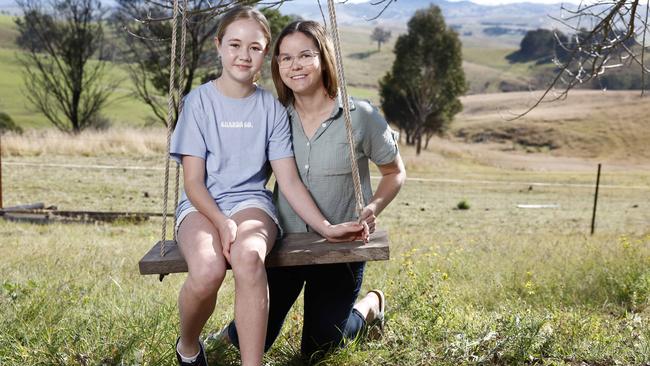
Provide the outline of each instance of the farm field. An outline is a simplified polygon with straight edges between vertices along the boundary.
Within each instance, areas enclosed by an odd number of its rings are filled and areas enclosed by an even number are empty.
[[[391,239],[391,261],[369,263],[364,289],[383,288],[388,295],[388,320],[386,333],[380,341],[359,343],[326,359],[323,364],[334,365],[583,364],[642,364],[650,361],[648,304],[650,292],[650,171],[642,165],[604,165],[595,236],[589,236],[595,166],[588,160],[581,160],[593,169],[575,169],[553,164],[565,158],[534,153],[547,163],[544,169],[505,168],[475,161],[461,143],[454,154],[442,142],[416,159],[410,147],[402,147],[410,177],[398,199],[380,216],[381,225],[389,230]],[[170,275],[161,284],[157,278],[138,276],[137,261],[160,235],[160,220],[155,218],[143,224],[63,224],[41,225],[0,221],[0,278],[3,284],[0,293],[0,365],[63,364],[119,364],[174,365],[172,346],[177,333],[176,297],[184,275]],[[160,211],[162,152],[163,131],[156,129],[104,136],[100,134],[84,136],[95,149],[84,154],[75,153],[82,145],[80,141],[52,145],[47,154],[16,154],[5,151],[3,158],[3,182],[5,206],[40,201],[60,209]],[[265,359],[269,365],[297,365],[301,312],[298,306],[291,314],[280,338]],[[229,274],[207,329],[218,329],[232,316],[233,282]],[[236,351],[211,343],[208,357],[217,365],[237,365]],[[535,209],[518,208],[523,204],[551,204],[555,208]],[[469,211],[455,208],[462,199],[470,205]],[[113,142],[98,143],[103,138]]]

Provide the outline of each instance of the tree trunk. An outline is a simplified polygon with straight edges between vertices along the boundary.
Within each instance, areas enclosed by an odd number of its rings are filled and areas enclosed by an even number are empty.
[[[377,41],[378,47],[378,52],[380,52],[381,45],[381,41]]]
[[[432,137],[433,137],[433,133],[427,133],[426,136],[425,141],[425,145],[424,149],[427,150],[429,146],[429,143]]]
[[[416,156],[419,156],[421,152],[422,138],[422,137],[421,133],[418,133],[416,140]]]

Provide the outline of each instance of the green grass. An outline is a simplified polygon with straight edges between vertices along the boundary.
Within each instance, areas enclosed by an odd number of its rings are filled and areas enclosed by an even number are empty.
[[[642,364],[650,361],[649,303],[650,287],[650,212],[647,201],[650,176],[647,171],[608,172],[602,175],[596,235],[588,236],[593,189],[574,184],[591,184],[593,173],[506,170],[450,159],[443,164],[428,164],[429,151],[415,162],[411,148],[403,148],[411,178],[454,179],[458,182],[409,180],[397,200],[380,216],[380,222],[391,234],[391,261],[369,263],[363,290],[382,287],[388,296],[388,322],[384,338],[375,342],[360,342],[327,358],[326,365],[419,365],[526,364],[591,365]],[[44,226],[0,221],[0,276],[3,285],[0,291],[0,364],[119,364],[174,365],[172,347],[179,327],[175,301],[184,275],[169,275],[162,284],[156,278],[137,275],[137,260],[159,237],[160,222],[155,219],[148,223],[104,225],[56,224]],[[86,158],[65,156],[5,157],[3,176],[5,205],[42,201],[67,209],[159,211],[162,171],[109,170],[38,167],[15,163],[53,163],[161,166],[159,159],[130,156],[106,156],[100,153]],[[296,364],[302,314],[297,305],[266,360],[271,365]],[[216,330],[232,317],[233,281],[229,274],[220,293],[219,302],[206,330]],[[237,352],[210,346],[209,357],[218,365],[238,365]],[[555,203],[558,209],[519,209],[518,203]],[[529,190],[529,182],[566,183],[574,186],[537,186]],[[471,203],[471,210],[454,209],[460,199]],[[646,189],[607,188],[612,185],[642,186]]]
[[[387,43],[381,46],[381,51],[377,51],[377,44],[369,38],[372,31],[372,27],[362,27],[352,28],[344,27],[340,30],[342,42],[342,50],[346,75],[349,81],[350,86],[376,89],[378,86],[378,80],[384,76],[387,71],[391,68],[394,58],[393,48],[396,40],[399,34],[396,30],[392,30],[392,36]]]
[[[537,72],[539,67],[533,62],[523,63],[511,63],[505,58],[511,53],[517,50],[517,48],[501,48],[479,47],[463,47],[463,59],[468,62],[488,67],[516,77],[522,77],[527,78],[533,76],[535,72]]]
[[[22,67],[16,58],[20,50],[0,49],[0,90],[0,109],[7,113],[21,126],[25,128],[51,126],[46,118],[31,106],[25,96],[26,90],[24,86]],[[153,115],[147,106],[131,95],[131,83],[125,70],[121,67],[108,64],[107,69],[106,80],[122,80],[121,84],[111,97],[108,104],[101,114],[108,117],[115,126],[140,126],[144,124],[146,119]]]
[[[17,47],[15,44],[15,39],[18,35],[14,21],[15,18],[12,16],[0,14],[0,48],[8,48],[12,49]]]

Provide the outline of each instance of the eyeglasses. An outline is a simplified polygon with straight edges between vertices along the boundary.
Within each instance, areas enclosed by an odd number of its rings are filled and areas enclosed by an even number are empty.
[[[302,52],[295,56],[293,56],[286,54],[281,54],[276,57],[280,69],[286,69],[291,68],[293,64],[295,59],[299,66],[303,67],[312,66],[319,54],[319,52],[311,50],[307,50]]]

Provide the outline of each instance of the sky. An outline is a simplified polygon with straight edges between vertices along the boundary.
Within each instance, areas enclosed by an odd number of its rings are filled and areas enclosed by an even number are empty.
[[[483,5],[498,5],[510,3],[519,3],[523,2],[538,3],[548,4],[567,3],[571,3],[575,4],[579,3],[579,0],[468,0],[472,2]],[[361,3],[368,2],[368,0],[348,0],[349,2],[354,3]],[[451,1],[462,1],[460,0],[448,0]],[[423,0],[424,3],[427,0]]]
[[[512,3],[519,3],[524,2],[535,3],[552,4],[565,3],[578,4],[580,1],[572,0],[568,0],[570,1],[564,0],[565,1],[559,0],[469,0],[472,2],[483,5],[498,5]],[[455,1],[451,0],[449,1]]]

